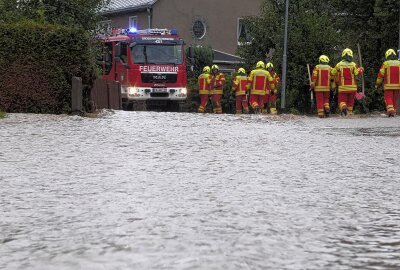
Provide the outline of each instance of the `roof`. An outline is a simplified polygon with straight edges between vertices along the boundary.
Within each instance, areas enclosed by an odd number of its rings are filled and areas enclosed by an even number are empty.
[[[214,61],[212,62],[216,63],[239,64],[244,62],[244,59],[241,58],[235,55],[229,54],[228,53],[213,49],[214,57]]]
[[[144,9],[152,6],[158,0],[111,0],[109,6],[104,9],[102,13],[116,13],[128,11],[132,11]]]

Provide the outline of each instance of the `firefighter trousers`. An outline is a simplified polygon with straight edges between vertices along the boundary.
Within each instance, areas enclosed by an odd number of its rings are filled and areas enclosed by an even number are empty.
[[[200,105],[198,109],[198,113],[204,113],[208,102],[209,96],[208,94],[201,94],[200,97]]]
[[[346,107],[348,110],[349,114],[352,114],[353,110],[354,102],[356,91],[349,91],[345,92],[339,92],[338,95],[338,99],[339,107],[340,111],[343,111]]]
[[[386,105],[386,109],[388,114],[394,114],[397,109],[397,99],[399,98],[400,94],[400,89],[398,90],[385,90],[384,93],[384,97]]]
[[[248,113],[249,109],[248,108],[248,103],[246,95],[237,95],[236,98],[236,114],[238,114],[242,113],[242,106],[243,108],[243,113]]]
[[[265,97],[264,101],[265,109],[269,108],[271,113],[276,112],[276,103],[277,95],[275,94],[267,94]]]
[[[264,103],[264,97],[265,95],[250,94],[250,104],[253,109],[258,109],[262,108],[262,107]]]
[[[213,94],[212,97],[213,107],[214,113],[221,114],[222,112],[222,108],[221,101],[222,95],[218,94]]]
[[[319,118],[320,117],[324,117],[325,115],[325,111],[330,111],[330,107],[329,103],[330,93],[329,91],[317,91],[315,92],[316,100],[316,104]]]

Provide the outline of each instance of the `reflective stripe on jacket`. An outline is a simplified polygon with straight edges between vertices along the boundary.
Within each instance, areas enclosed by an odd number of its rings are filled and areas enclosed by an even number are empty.
[[[332,70],[332,75],[337,77],[336,78],[336,82],[337,82],[339,86],[338,90],[340,91],[338,92],[350,92],[357,91],[357,84],[356,79],[355,77],[362,74],[362,70],[358,68],[356,64],[353,62],[348,62],[343,60],[337,64]]]
[[[220,95],[224,94],[223,93],[223,87],[225,84],[225,78],[224,74],[220,73],[215,76],[211,75],[211,94]]]
[[[313,70],[312,77],[312,81],[315,85],[314,90],[317,92],[329,92],[330,90],[330,85],[332,68],[328,65],[324,64],[320,64],[316,66],[315,66]]]
[[[275,87],[276,90],[277,83],[278,84],[280,81],[280,76],[279,78],[278,74],[273,71],[271,72],[270,73],[271,77],[273,78],[273,82],[272,83]],[[266,93],[268,96],[271,92],[271,90],[275,90],[271,87],[271,82],[269,81],[267,81],[266,88]]]
[[[263,69],[254,69],[256,70],[252,70],[250,74],[249,79],[248,85],[250,85],[250,94],[255,95],[265,95],[267,81],[269,81],[271,85],[271,88],[274,89],[275,87],[273,80],[269,72]]]
[[[198,80],[198,84],[199,94],[202,95],[208,95],[210,92],[210,88],[211,78],[210,74],[204,73],[203,73],[199,75]]]
[[[383,63],[380,70],[378,74],[378,79],[380,79],[384,78],[384,90],[400,90],[400,61],[398,60],[388,60]]]
[[[248,80],[247,76],[236,76],[234,81],[233,82],[233,90],[236,94],[236,96],[245,95],[246,95],[247,90],[247,86]]]

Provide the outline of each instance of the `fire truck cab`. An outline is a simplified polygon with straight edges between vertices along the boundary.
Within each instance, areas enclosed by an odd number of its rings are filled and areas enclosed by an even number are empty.
[[[158,29],[152,29],[142,30],[130,29],[114,31],[113,35],[105,36],[101,37],[104,45],[102,67],[102,79],[117,81],[121,83],[121,95],[123,108],[127,110],[162,108],[168,108],[172,110],[179,110],[179,103],[185,101],[187,97],[187,85],[186,62],[183,39],[178,36],[176,30]]]

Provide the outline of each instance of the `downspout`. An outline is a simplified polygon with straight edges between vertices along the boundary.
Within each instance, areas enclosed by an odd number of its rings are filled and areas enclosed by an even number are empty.
[[[152,27],[152,7],[150,6],[147,7],[148,24],[148,29],[151,29]]]

